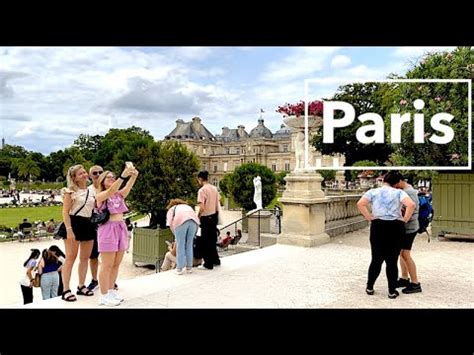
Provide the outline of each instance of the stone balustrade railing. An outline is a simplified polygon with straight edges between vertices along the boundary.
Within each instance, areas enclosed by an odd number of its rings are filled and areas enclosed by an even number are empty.
[[[362,195],[343,195],[339,196],[327,196],[328,201],[325,208],[325,232],[332,237],[359,229],[366,227],[367,223],[359,211],[356,204]]]

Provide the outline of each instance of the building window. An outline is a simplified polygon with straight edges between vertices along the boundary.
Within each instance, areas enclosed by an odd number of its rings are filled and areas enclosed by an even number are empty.
[[[207,164],[204,164],[203,166],[203,170],[206,171],[207,171]]]
[[[216,149],[212,148],[211,153],[213,155],[215,155],[215,150]]]
[[[227,168],[228,164],[227,162],[224,162],[224,167],[223,168],[224,172],[227,172]]]
[[[290,163],[289,161],[285,161],[284,166],[285,164],[285,171],[290,171]]]
[[[206,152],[206,148],[203,148],[203,153],[205,156]]]
[[[283,146],[283,152],[288,152],[288,145],[286,144],[284,145]]]
[[[240,147],[236,147],[236,154],[239,155],[240,155]]]
[[[226,155],[230,154],[230,149],[229,148],[225,148],[225,154],[228,154]]]
[[[276,172],[277,168],[277,164],[274,160],[274,162],[272,162],[272,167],[271,168],[273,172]]]
[[[218,166],[216,165],[214,165],[214,173],[218,172],[217,171]]]
[[[216,186],[217,187],[218,186],[218,182],[217,178],[213,178],[212,181],[212,185]]]

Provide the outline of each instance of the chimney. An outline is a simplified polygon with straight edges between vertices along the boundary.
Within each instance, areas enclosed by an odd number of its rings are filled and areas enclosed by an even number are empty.
[[[245,126],[241,125],[240,126],[239,124],[238,129],[239,136],[243,137],[245,135],[244,131],[245,133]]]
[[[227,127],[222,127],[222,136],[225,137],[229,136],[230,132],[230,129]]]
[[[178,119],[177,121],[176,119],[176,127],[182,126],[181,125],[185,122],[181,119]]]

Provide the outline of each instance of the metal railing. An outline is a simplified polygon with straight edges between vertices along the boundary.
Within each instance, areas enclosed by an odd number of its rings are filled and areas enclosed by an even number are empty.
[[[261,209],[253,211],[238,219],[234,221],[219,228],[219,232],[221,232],[229,227],[234,226],[234,236],[238,236],[238,223],[242,223],[244,220],[248,220],[252,215],[257,215],[257,226],[258,246],[261,246],[261,225],[260,221],[261,219],[261,212],[270,212],[277,218],[278,224],[278,231],[277,235],[281,233],[281,218],[283,214],[282,210],[277,208],[273,209]]]

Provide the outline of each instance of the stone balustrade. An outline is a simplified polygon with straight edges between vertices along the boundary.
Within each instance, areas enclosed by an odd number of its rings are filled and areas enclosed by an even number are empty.
[[[362,195],[354,195],[331,196],[327,196],[327,202],[325,208],[325,230],[328,235],[332,237],[366,227],[367,223],[361,214],[356,205],[361,196]]]

